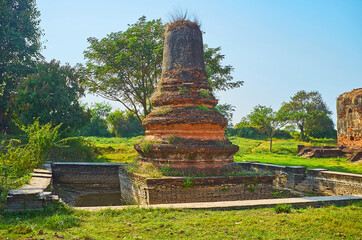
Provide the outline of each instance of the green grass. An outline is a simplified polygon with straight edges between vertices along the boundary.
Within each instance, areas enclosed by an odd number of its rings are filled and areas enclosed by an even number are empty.
[[[143,140],[144,136],[139,136],[132,138],[119,138],[115,137],[111,138],[91,137],[86,137],[85,140],[89,142],[93,143],[97,150],[101,155],[99,158],[101,161],[112,162],[132,162],[139,154],[134,150],[133,146],[139,143]]]
[[[96,212],[89,212],[64,208],[60,208],[50,211],[38,212],[13,213],[0,216],[0,239],[23,239],[30,238],[59,239],[59,235],[67,239],[188,239],[341,239],[359,239],[362,235],[362,204],[355,204],[344,207],[331,206],[320,208],[292,209],[290,213],[281,213],[277,214],[273,208],[250,210],[238,210],[222,211],[200,210],[149,209],[131,208],[120,210],[103,210]],[[44,234],[39,236],[39,231]]]
[[[307,159],[303,157],[294,156],[297,154],[297,145],[326,145],[325,141],[309,143],[293,140],[289,140],[273,139],[273,144],[272,153],[269,152],[269,141],[248,139],[236,137],[231,137],[230,140],[235,144],[239,146],[240,150],[235,154],[234,161],[258,161],[264,163],[291,166],[304,166],[309,169],[314,168],[325,168],[332,171],[348,172],[362,174],[362,165],[360,162],[359,164],[347,162],[347,158],[315,158]],[[330,141],[330,145],[334,144]]]
[[[273,139],[273,144],[272,153],[269,152],[269,141],[265,140],[256,140],[237,137],[230,137],[230,140],[241,149],[234,155],[235,161],[256,161],[273,164],[291,166],[296,165],[301,166],[305,166],[308,168],[325,168],[334,171],[348,172],[362,174],[362,164],[351,163],[346,161],[346,158],[316,158],[308,159],[295,156],[297,153],[297,146],[300,145],[336,145],[335,141],[327,139],[314,139],[312,143],[293,140]],[[84,138],[89,142],[93,143],[101,154],[98,161],[119,162],[131,162],[135,160],[139,154],[134,150],[133,145],[141,142],[145,138],[143,136],[132,138],[108,138],[90,137]]]

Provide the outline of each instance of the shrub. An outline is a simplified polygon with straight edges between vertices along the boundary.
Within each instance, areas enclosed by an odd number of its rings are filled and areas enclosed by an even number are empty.
[[[207,106],[203,105],[198,105],[197,108],[198,109],[205,112],[211,111],[210,110]]]
[[[142,152],[146,153],[145,154],[149,152],[151,149],[152,143],[149,141],[144,141],[139,144],[141,148]]]
[[[182,141],[182,138],[176,135],[172,135],[167,138],[167,143],[170,144],[176,144]]]
[[[194,182],[194,178],[186,178],[183,182],[183,186],[186,190],[187,189],[191,187],[195,184]]]
[[[274,207],[274,211],[279,214],[280,213],[290,213],[292,208],[292,205],[288,204],[282,204],[278,205]]]
[[[179,89],[179,93],[182,94],[186,94],[191,92],[191,90],[187,88],[183,87],[180,87]]]
[[[201,91],[200,89],[199,95],[200,93],[200,97],[205,98],[209,98],[210,96],[210,94],[208,90],[204,89],[202,89]]]

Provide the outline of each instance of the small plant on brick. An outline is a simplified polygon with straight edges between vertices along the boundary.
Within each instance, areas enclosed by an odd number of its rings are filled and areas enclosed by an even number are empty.
[[[221,191],[225,192],[229,190],[229,189],[225,187],[221,189]]]
[[[282,204],[278,205],[274,207],[274,211],[279,214],[280,213],[290,213],[292,208],[292,205],[288,204]]]
[[[183,182],[183,186],[186,190],[187,189],[193,186],[194,184],[194,178],[186,178]]]
[[[151,143],[150,141],[144,141],[140,143],[140,146],[143,153],[147,154],[151,149],[152,144]]]
[[[209,98],[210,96],[210,94],[208,90],[204,89],[203,89],[199,91],[200,97],[203,98]]]
[[[170,144],[176,144],[181,142],[182,140],[182,138],[176,135],[172,135],[167,138],[167,143]]]
[[[198,109],[205,112],[209,112],[210,110],[207,106],[203,105],[198,105],[197,108]]]
[[[172,111],[174,109],[171,107],[158,107],[160,108],[155,108],[153,111],[154,115],[155,114],[161,115],[166,114]]]
[[[216,108],[213,108],[213,110],[214,110],[221,115],[223,115],[223,114],[220,109]]]
[[[179,93],[182,94],[186,94],[191,92],[191,90],[187,88],[183,87],[180,87],[179,89]]]

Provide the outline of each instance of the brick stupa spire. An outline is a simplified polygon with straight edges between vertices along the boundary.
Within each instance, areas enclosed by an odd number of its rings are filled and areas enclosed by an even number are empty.
[[[222,169],[228,168],[233,162],[233,156],[238,150],[238,146],[232,144],[224,135],[224,130],[227,125],[227,120],[214,108],[218,102],[213,95],[206,74],[203,53],[203,45],[202,34],[197,24],[186,20],[177,20],[166,26],[162,73],[160,82],[152,98],[153,110],[142,122],[146,130],[146,137],[143,143],[134,146],[143,161],[150,162],[158,166],[168,165],[173,168],[209,173],[220,173]]]

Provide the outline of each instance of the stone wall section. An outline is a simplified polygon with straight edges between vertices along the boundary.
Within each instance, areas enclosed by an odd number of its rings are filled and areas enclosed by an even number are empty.
[[[305,180],[305,184],[302,185],[302,187],[306,185],[308,186],[307,190],[318,194],[331,196],[336,195],[362,195],[362,175],[358,174],[346,173],[330,171],[326,169],[309,169],[307,177]],[[300,186],[296,186],[296,190],[300,189]]]
[[[274,186],[280,187],[284,187],[300,191],[318,194],[321,195],[362,195],[362,174],[357,174],[347,173],[330,171],[326,169],[310,169],[307,171],[306,167],[296,166],[286,166],[267,164],[256,162],[239,162],[240,165],[247,170],[266,171],[276,175],[274,182],[273,181]]]
[[[125,165],[121,163],[88,163],[66,162],[57,162],[52,164],[53,184],[59,184],[66,187],[81,190],[119,190],[120,185],[119,182],[119,167]]]

